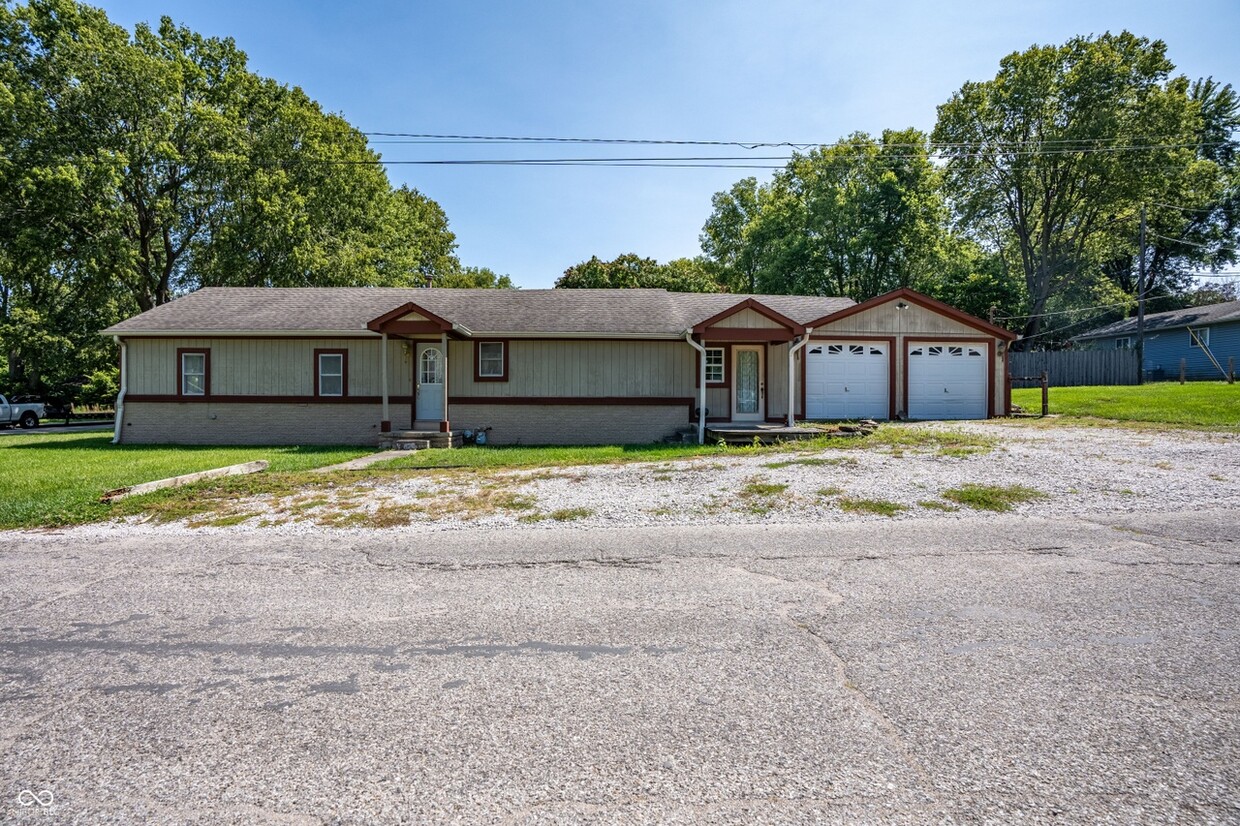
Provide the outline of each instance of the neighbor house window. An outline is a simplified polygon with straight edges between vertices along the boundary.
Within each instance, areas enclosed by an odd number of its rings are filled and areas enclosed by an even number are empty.
[[[1115,349],[1131,349],[1131,339],[1128,337],[1123,337],[1115,339]]]
[[[1208,347],[1210,343],[1210,328],[1206,327],[1200,328],[1190,328],[1190,337],[1189,342],[1190,346],[1197,346]]]
[[[477,344],[477,358],[475,378],[480,381],[506,381],[508,364],[506,342],[500,341],[482,341]]]
[[[322,350],[316,349],[314,353],[315,359],[315,395],[326,397],[342,397],[347,395],[347,350]]]
[[[178,381],[179,395],[184,396],[206,396],[209,392],[209,350],[200,350],[178,349],[178,355],[179,383]]]
[[[723,383],[725,380],[725,352],[724,348],[706,348],[705,355],[705,376],[707,384],[716,383]]]

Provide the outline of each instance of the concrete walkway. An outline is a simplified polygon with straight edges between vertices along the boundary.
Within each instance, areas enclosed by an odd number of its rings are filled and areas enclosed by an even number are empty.
[[[339,471],[351,471],[364,469],[376,463],[409,455],[412,451],[406,450],[385,450],[337,464],[316,468],[309,472],[324,473]]]

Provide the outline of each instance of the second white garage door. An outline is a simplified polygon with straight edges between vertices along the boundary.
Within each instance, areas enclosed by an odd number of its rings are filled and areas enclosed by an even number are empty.
[[[987,349],[985,345],[962,342],[948,344],[911,344],[908,362],[908,414],[910,419],[982,419],[987,417]]]
[[[816,342],[806,346],[806,412],[809,419],[854,419],[869,418],[884,419],[889,417],[889,346],[886,342],[863,343],[841,342]]]

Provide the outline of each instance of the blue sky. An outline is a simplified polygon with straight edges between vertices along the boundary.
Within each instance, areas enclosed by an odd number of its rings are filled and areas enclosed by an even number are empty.
[[[1031,0],[1027,2],[819,2],[783,0],[708,3],[640,0],[625,2],[322,2],[318,0],[107,0],[98,3],[114,22],[128,27],[166,15],[206,35],[231,36],[249,56],[252,70],[302,89],[364,131],[660,139],[831,142],[855,131],[934,126],[935,108],[966,81],[993,78],[1002,56],[1035,43],[1060,43],[1072,36],[1125,29],[1165,41],[1180,72],[1240,85],[1240,3],[1235,0]],[[664,260],[698,254],[698,234],[710,211],[710,196],[748,174],[770,176],[762,170],[472,166],[443,167],[391,166],[390,178],[418,188],[445,207],[463,263],[510,274],[522,288],[549,287],[565,268],[594,254],[606,259],[628,251]],[[439,147],[377,144],[386,159],[487,158],[669,155],[669,147]]]

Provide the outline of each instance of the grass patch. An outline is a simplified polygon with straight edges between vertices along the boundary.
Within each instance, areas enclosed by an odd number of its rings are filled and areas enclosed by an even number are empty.
[[[943,491],[942,496],[950,501],[975,509],[1002,512],[1010,511],[1015,504],[1047,498],[1045,493],[1029,487],[1020,485],[1004,486],[997,486],[973,484],[967,484],[962,486]]]
[[[817,490],[816,494],[821,497],[831,497],[840,495],[844,493],[844,489],[842,487],[834,486],[826,487]]]
[[[741,495],[753,497],[772,497],[781,494],[787,490],[790,485],[783,483],[773,483],[758,481],[751,481],[744,486],[741,490]]]
[[[139,497],[108,506],[97,500],[107,490],[218,467],[261,459],[271,462],[268,474],[283,474],[346,461],[371,452],[367,448],[306,446],[266,447],[163,446],[157,445],[112,445],[108,433],[15,435],[0,440],[0,517],[0,529],[66,525],[102,520],[122,511],[124,503],[151,498]]]
[[[1103,419],[1141,423],[1160,423],[1198,428],[1235,430],[1240,428],[1240,385],[1230,385],[1220,382],[1191,382],[1181,386],[1176,382],[1164,382],[1133,386],[1100,386],[1051,388],[1049,392],[1049,413],[1085,419]],[[1012,402],[1034,412],[1041,409],[1041,388],[1012,389]]]
[[[841,509],[847,512],[875,514],[892,517],[907,509],[904,505],[892,501],[877,499],[867,499],[842,497],[835,502]]]

